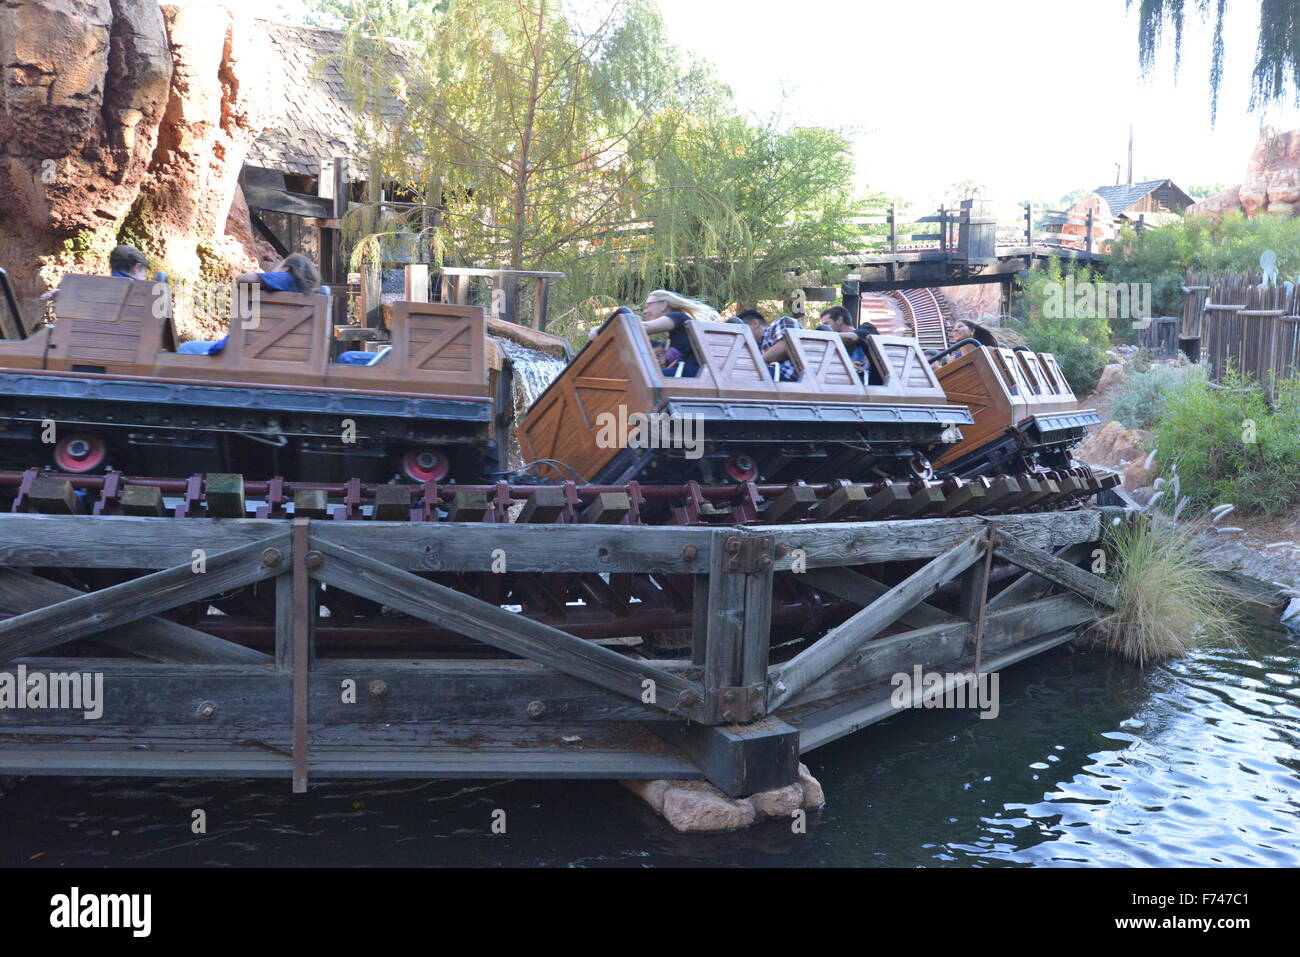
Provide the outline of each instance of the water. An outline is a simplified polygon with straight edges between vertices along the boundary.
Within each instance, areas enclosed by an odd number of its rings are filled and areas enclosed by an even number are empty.
[[[529,348],[505,337],[489,336],[510,360],[512,369],[512,393],[514,421],[518,421],[567,366],[566,359]],[[512,427],[507,445],[507,461],[510,468],[518,468],[525,464],[514,431]]]
[[[618,785],[606,782],[392,782],[314,787],[306,796],[293,796],[286,781],[166,783],[143,780],[24,779],[0,794],[0,865],[255,865],[278,864],[397,865],[420,864],[646,866],[670,864],[912,866],[979,865],[1300,865],[1300,645],[1261,635],[1240,650],[1208,649],[1144,672],[1097,653],[1062,648],[1008,669],[1001,679],[1002,709],[996,720],[979,720],[971,713],[929,711],[904,714],[812,753],[807,762],[826,788],[830,804],[809,816],[807,834],[796,835],[781,821],[726,835],[679,836]],[[506,810],[507,835],[490,834],[493,809]],[[191,812],[206,811],[208,834],[190,833]]]

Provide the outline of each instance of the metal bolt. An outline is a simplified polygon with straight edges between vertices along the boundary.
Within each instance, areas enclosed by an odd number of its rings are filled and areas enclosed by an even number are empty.
[[[679,696],[679,703],[681,706],[688,707],[692,706],[697,703],[698,698],[694,691],[683,691]]]
[[[377,679],[369,684],[368,689],[370,696],[377,698],[382,697],[388,693],[388,687],[383,680]]]
[[[197,716],[205,720],[213,717],[219,708],[216,703],[209,700],[201,703],[197,710]]]
[[[723,699],[728,702],[734,702],[736,697],[734,690],[728,690],[723,693]]]
[[[317,551],[309,551],[305,557],[305,564],[308,570],[315,570],[321,567],[323,563],[323,556]]]
[[[729,538],[725,544],[725,550],[730,553],[738,553],[742,547],[742,542],[740,538]]]
[[[526,713],[528,717],[535,720],[541,718],[545,713],[546,709],[544,703],[539,700],[533,700],[526,706]]]
[[[267,548],[262,554],[262,563],[267,567],[274,567],[281,563],[282,557],[280,550],[275,548]]]
[[[692,544],[687,544],[682,550],[682,558],[685,563],[689,564],[695,561],[698,556],[698,547]]]
[[[728,722],[732,721],[733,717],[732,711],[728,710],[724,710],[721,715],[722,720]]]

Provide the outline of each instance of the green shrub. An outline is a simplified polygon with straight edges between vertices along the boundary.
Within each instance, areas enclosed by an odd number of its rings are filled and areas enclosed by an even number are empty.
[[[1300,497],[1300,384],[1291,379],[1280,383],[1275,404],[1271,409],[1260,385],[1231,369],[1218,386],[1199,376],[1188,376],[1179,387],[1165,396],[1159,420],[1155,423],[1156,463],[1167,477],[1175,466],[1184,492],[1195,506],[1205,506],[1219,502],[1231,502],[1244,512],[1272,514],[1290,509]]]
[[[1063,272],[1059,259],[1050,258],[1043,268],[1032,270],[1021,282],[1013,305],[1011,327],[1023,335],[1029,348],[1036,352],[1049,352],[1055,356],[1064,375],[1076,394],[1083,395],[1093,391],[1108,360],[1106,351],[1109,346],[1109,321],[1102,315],[1074,315],[1072,309],[1065,315],[1056,315],[1044,306],[1051,301],[1051,293],[1072,276],[1076,284],[1099,281],[1101,277],[1086,268]]]
[[[1119,384],[1111,395],[1109,408],[1110,416],[1128,428],[1149,429],[1160,419],[1168,396],[1179,389],[1189,377],[1205,378],[1204,368],[1199,366],[1148,365],[1136,366]]]

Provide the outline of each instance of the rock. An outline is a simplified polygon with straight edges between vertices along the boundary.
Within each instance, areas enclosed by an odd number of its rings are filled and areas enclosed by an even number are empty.
[[[768,790],[751,795],[748,799],[758,818],[775,817],[787,817],[803,806],[804,794],[802,787],[798,782],[785,787]]]
[[[1142,456],[1133,460],[1123,468],[1123,480],[1122,487],[1130,492],[1151,486],[1157,476],[1158,472],[1154,465],[1150,468],[1145,467],[1146,456]]]
[[[155,0],[34,0],[0,5],[0,192],[5,198],[4,228],[0,228],[0,254],[21,299],[37,296],[62,272],[89,258],[99,268],[148,173],[160,121],[168,100],[172,69],[162,14]],[[63,269],[46,274],[39,258],[64,249],[65,240],[71,240]]]
[[[644,800],[659,814],[663,813],[664,796],[669,789],[687,783],[678,781],[662,779],[648,780],[625,780],[621,782],[624,787]]]
[[[1143,430],[1125,428],[1120,422],[1113,420],[1088,435],[1080,445],[1075,456],[1088,464],[1121,470],[1135,461],[1140,463],[1148,454],[1146,447],[1152,434]]]
[[[749,800],[729,800],[711,785],[706,788],[692,787],[673,787],[665,792],[662,813],[671,826],[682,832],[712,832],[739,829],[753,824],[756,819],[755,809]],[[693,786],[702,782],[683,782]]]
[[[1249,158],[1243,182],[1238,186],[1214,197],[1198,202],[1189,208],[1188,213],[1218,219],[1225,215],[1239,213],[1251,218],[1264,213],[1294,217],[1300,207],[1300,130],[1281,132],[1272,127],[1263,127]]]
[[[1288,604],[1282,615],[1282,623],[1290,631],[1300,634],[1300,598],[1292,598]]]
[[[1112,387],[1124,378],[1125,371],[1122,363],[1112,363],[1104,366],[1094,393],[1101,393]]]
[[[812,776],[810,770],[801,762],[798,769],[799,781],[803,791],[803,808],[820,808],[826,805],[824,791],[818,780]]]
[[[1092,247],[1100,251],[1102,244],[1115,238],[1116,234],[1113,215],[1106,200],[1097,193],[1087,192],[1080,196],[1065,212],[1065,220],[1056,230],[1063,236],[1074,237],[1060,241],[1063,246],[1082,250],[1087,248],[1088,222],[1088,215],[1090,211],[1093,217],[1092,234]]]

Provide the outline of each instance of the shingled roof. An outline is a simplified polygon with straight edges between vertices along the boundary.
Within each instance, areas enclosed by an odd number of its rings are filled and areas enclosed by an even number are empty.
[[[1193,200],[1170,180],[1163,179],[1138,183],[1131,186],[1125,185],[1101,186],[1093,190],[1106,201],[1113,215],[1119,216],[1150,193],[1167,184],[1185,196],[1189,205]]]
[[[342,31],[259,20],[255,22],[265,33],[278,68],[277,113],[267,130],[251,145],[245,162],[249,165],[294,174],[319,175],[319,158],[340,156],[350,158],[349,178],[355,180],[364,176],[364,163],[360,161],[357,134],[358,116],[347,93],[342,68],[334,57],[342,51],[344,36]],[[392,100],[383,111],[385,123],[397,124],[401,115],[400,105]],[[396,57],[402,56],[399,42],[388,41]]]

